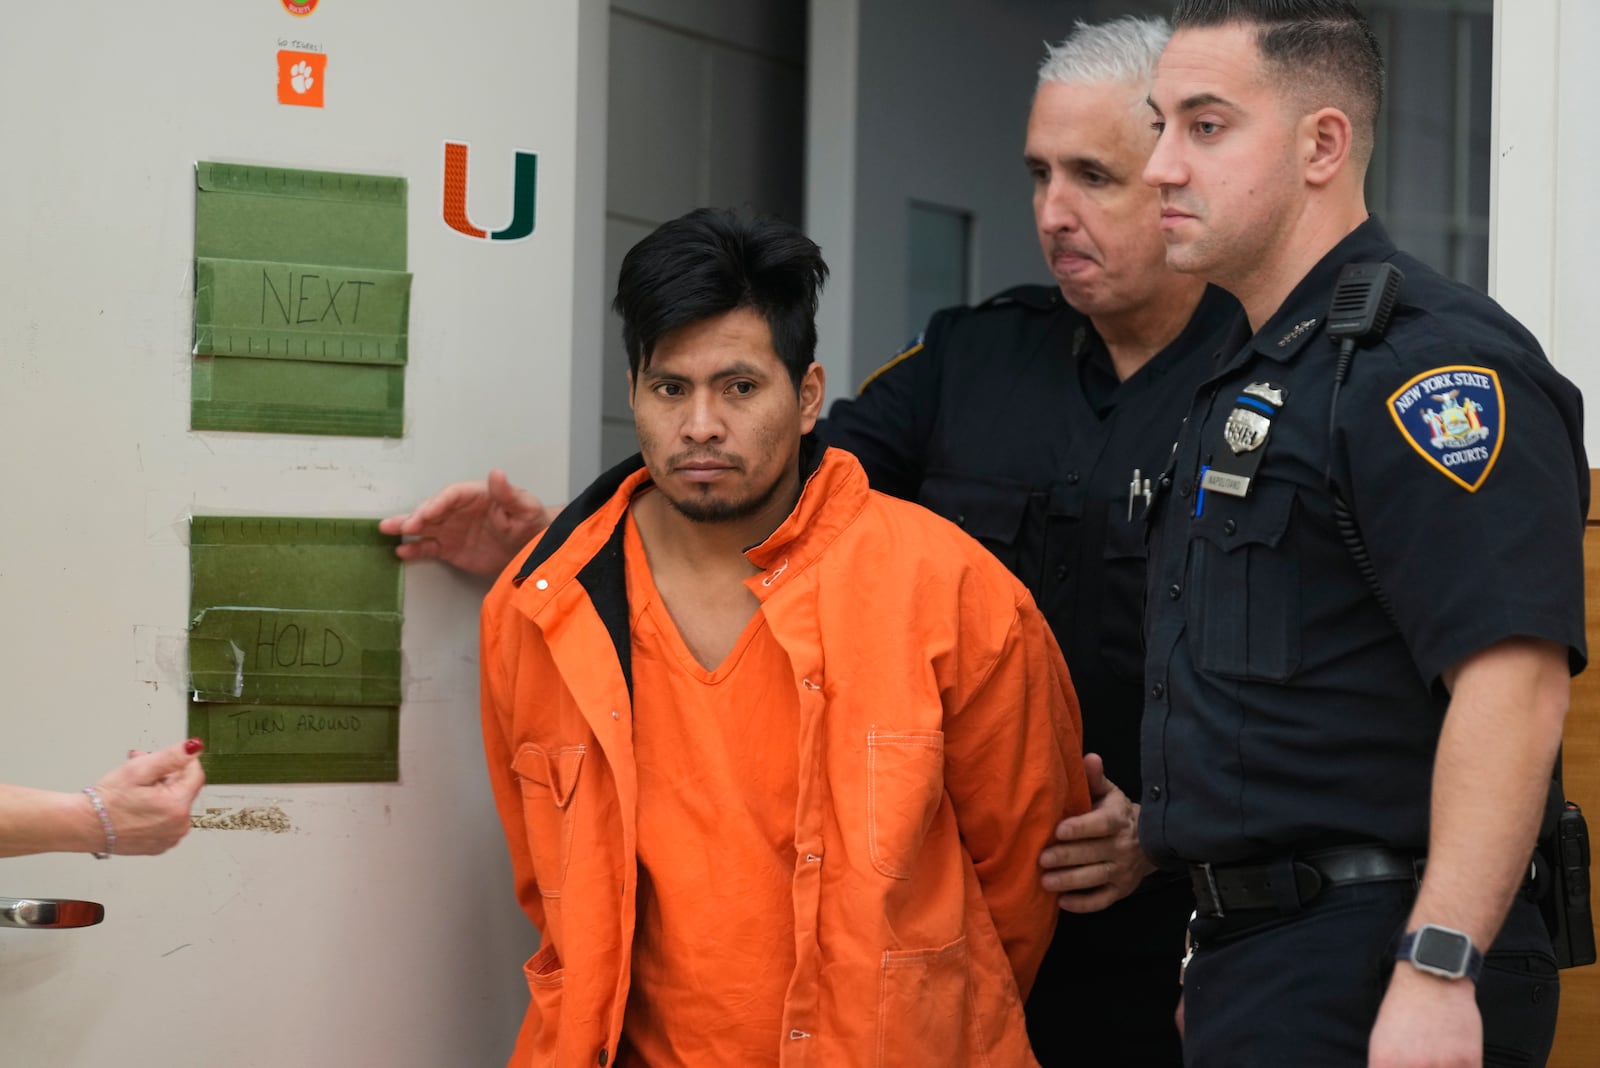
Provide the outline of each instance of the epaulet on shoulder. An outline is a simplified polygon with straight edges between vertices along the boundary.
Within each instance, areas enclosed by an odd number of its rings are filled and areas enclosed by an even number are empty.
[[[1048,310],[1059,306],[1063,300],[1059,289],[1051,286],[1035,285],[1022,285],[1003,290],[976,306],[979,310],[1014,306],[1019,305],[1036,310]]]
[[[930,320],[930,329],[937,323],[949,323],[952,319],[992,309],[1022,307],[1041,312],[1054,310],[1064,304],[1059,288],[1039,285],[1021,285],[1003,291],[974,306],[958,306],[942,309]],[[898,365],[922,351],[929,331],[925,330],[917,335],[893,357],[869,375],[858,388],[857,395],[865,391],[873,382]]]
[[[866,390],[873,382],[904,361],[922,351],[925,346],[926,331],[918,333],[901,351],[866,377],[857,389],[858,396]]]

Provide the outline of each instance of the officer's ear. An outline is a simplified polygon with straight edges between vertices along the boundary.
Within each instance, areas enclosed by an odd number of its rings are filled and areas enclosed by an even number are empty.
[[[1318,187],[1326,186],[1345,171],[1349,165],[1353,139],[1353,128],[1349,118],[1342,109],[1332,107],[1324,107],[1303,117],[1297,128],[1302,173],[1307,184]]]

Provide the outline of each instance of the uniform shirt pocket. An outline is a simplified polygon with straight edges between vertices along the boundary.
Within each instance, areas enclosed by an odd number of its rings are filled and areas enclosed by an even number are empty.
[[[524,826],[540,892],[546,896],[559,896],[566,877],[576,816],[575,794],[587,747],[580,745],[547,748],[525,742],[516,752],[512,766],[521,786]]]
[[[943,732],[928,730],[895,731],[873,727],[869,729],[867,741],[867,807],[869,852],[875,870],[889,878],[910,879],[920,848],[943,797]]]
[[[1030,497],[1026,486],[1001,481],[940,473],[931,473],[924,479],[917,502],[959,526],[982,544],[1024,582],[1029,580],[1022,572],[1018,541]]]
[[[1116,677],[1136,682],[1142,678],[1143,666],[1142,630],[1147,561],[1146,522],[1140,517],[1129,519],[1126,499],[1109,503],[1102,551],[1104,592],[1100,602],[1099,632],[1101,653],[1105,664]]]
[[[1204,512],[1192,521],[1188,589],[1177,592],[1187,599],[1187,638],[1197,667],[1204,672],[1246,680],[1283,681],[1299,667],[1301,652],[1301,578],[1296,557],[1285,542],[1297,492],[1292,484],[1257,481],[1246,498],[1237,498],[1214,492],[1206,492]],[[1151,590],[1152,599],[1164,596],[1162,590]]]

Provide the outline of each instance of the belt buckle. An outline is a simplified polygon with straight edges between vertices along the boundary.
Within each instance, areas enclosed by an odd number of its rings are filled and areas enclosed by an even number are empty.
[[[1206,888],[1210,897],[1210,904],[1213,910],[1212,915],[1216,918],[1223,918],[1225,913],[1213,866],[1211,862],[1204,862],[1199,865],[1205,877]]]

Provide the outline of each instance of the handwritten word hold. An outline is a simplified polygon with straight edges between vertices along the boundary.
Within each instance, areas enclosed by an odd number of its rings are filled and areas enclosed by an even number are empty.
[[[338,632],[325,626],[315,627],[263,617],[258,620],[258,633],[254,651],[254,669],[304,667],[327,668],[342,663],[346,642]]]
[[[330,320],[339,325],[355,325],[360,323],[362,288],[374,286],[376,282],[352,279],[335,280],[325,275],[307,272],[296,273],[292,268],[263,268],[261,274],[260,323],[270,326],[324,324]]]

